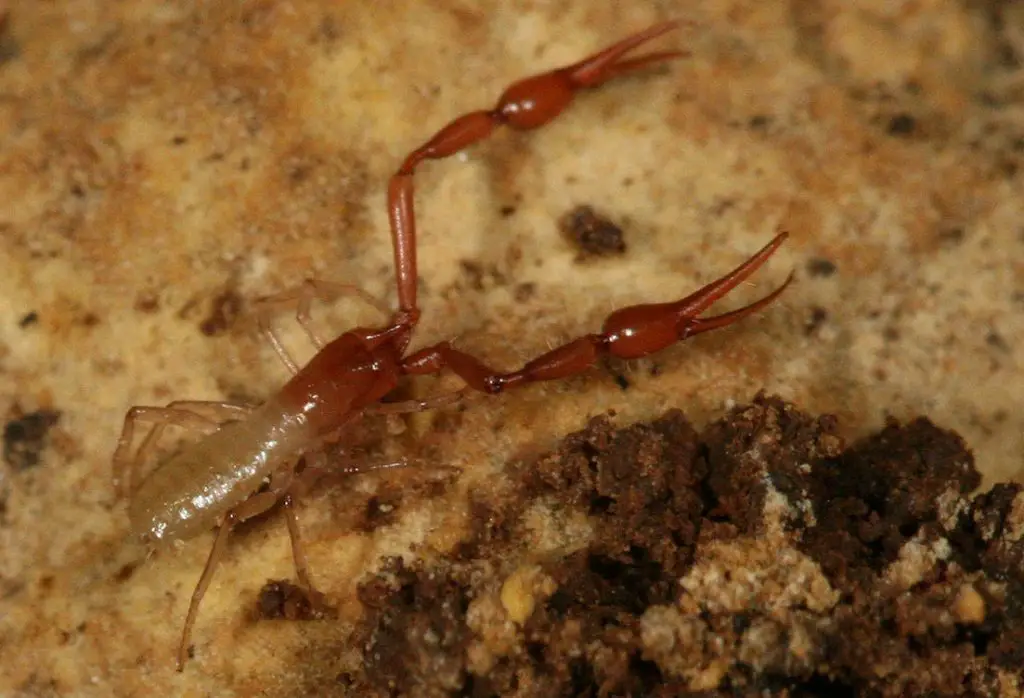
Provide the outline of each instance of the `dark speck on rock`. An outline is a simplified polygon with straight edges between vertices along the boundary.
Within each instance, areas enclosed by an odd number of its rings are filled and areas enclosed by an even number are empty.
[[[809,260],[806,265],[807,270],[809,275],[813,277],[829,277],[833,275],[837,272],[837,266],[829,259],[821,257],[816,257]]]
[[[887,130],[890,135],[906,137],[912,135],[916,128],[916,121],[914,117],[905,113],[900,113],[890,118]]]
[[[5,462],[15,470],[24,470],[39,464],[41,452],[45,447],[49,430],[59,422],[60,412],[48,410],[39,410],[9,421],[5,426],[3,434],[3,455]]]

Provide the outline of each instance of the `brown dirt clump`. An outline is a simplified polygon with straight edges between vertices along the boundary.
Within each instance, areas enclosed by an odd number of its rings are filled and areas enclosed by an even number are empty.
[[[589,206],[581,205],[572,209],[560,217],[558,224],[561,233],[577,250],[577,262],[593,257],[601,257],[625,253],[626,247],[623,229]]]
[[[299,620],[314,620],[336,616],[336,610],[327,605],[324,595],[318,592],[309,590],[285,580],[269,580],[260,590],[253,616],[257,620],[282,619],[294,621]]]
[[[410,566],[395,558],[360,590],[369,611],[357,633],[363,649],[363,672],[349,683],[362,696],[1017,696],[1024,681],[1024,487],[1004,484],[970,498],[980,479],[962,439],[922,418],[904,425],[891,422],[882,431],[848,448],[837,434],[835,417],[809,417],[778,398],[760,396],[698,434],[678,410],[651,422],[618,428],[604,415],[569,437],[554,452],[515,467],[508,483],[473,494],[473,533],[450,556]]]
[[[5,424],[3,432],[3,460],[12,468],[17,471],[28,469],[39,464],[41,453],[46,444],[49,432],[60,420],[60,412],[48,410],[40,410],[28,414],[24,414],[12,419]]]

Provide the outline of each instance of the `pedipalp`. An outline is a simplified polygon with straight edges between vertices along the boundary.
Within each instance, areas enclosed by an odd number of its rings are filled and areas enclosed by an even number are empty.
[[[517,130],[532,130],[547,124],[567,108],[579,90],[597,86],[615,77],[688,54],[677,50],[657,52],[627,60],[619,60],[628,52],[679,27],[683,22],[669,21],[660,23],[618,42],[575,63],[516,81],[505,89],[492,109],[469,112],[456,118],[408,155],[389,182],[388,197],[388,212],[393,245],[399,309],[414,325],[418,318],[416,238],[413,177],[416,167],[425,160],[448,157],[489,136],[498,125],[505,125]]]
[[[403,360],[402,370],[410,375],[433,374],[448,368],[465,381],[468,387],[491,395],[534,382],[560,379],[574,375],[592,366],[602,354],[624,359],[640,358],[701,333],[730,325],[762,309],[774,301],[792,283],[792,274],[776,289],[762,298],[736,310],[707,318],[697,316],[759,269],[787,238],[789,234],[782,232],[757,253],[730,272],[680,300],[668,303],[635,305],[615,311],[605,319],[601,333],[583,335],[541,355],[515,371],[504,373],[493,370],[474,357],[444,342],[422,349]]]

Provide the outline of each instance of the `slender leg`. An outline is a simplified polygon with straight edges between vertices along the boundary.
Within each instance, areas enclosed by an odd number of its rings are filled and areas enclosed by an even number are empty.
[[[707,318],[696,317],[747,278],[766,262],[788,236],[781,232],[765,247],[731,272],[684,298],[670,303],[637,305],[618,310],[606,319],[601,333],[585,335],[543,354],[516,371],[505,373],[496,372],[474,357],[455,349],[447,341],[421,350],[403,360],[402,369],[411,375],[435,373],[447,367],[461,377],[470,388],[492,394],[527,383],[563,378],[583,371],[604,354],[626,359],[642,357],[698,334],[730,325],[768,306],[785,290],[792,280],[792,273],[784,283],[767,296],[734,311]]]
[[[272,476],[269,489],[265,494],[272,494],[275,501],[279,500],[283,501],[294,563],[299,583],[308,591],[311,603],[315,603],[316,598],[320,596],[313,585],[309,571],[308,561],[301,540],[296,505],[297,498],[302,490],[295,475],[294,465],[277,472]],[[318,451],[317,457],[322,457]]]
[[[296,475],[290,491],[296,497],[303,496],[316,485],[322,485],[326,482],[330,486],[352,475],[411,467],[418,467],[418,464],[402,459],[396,461],[372,463],[359,463],[349,460],[348,465],[329,467],[325,465],[326,459],[321,452],[316,463],[307,463],[301,472]],[[436,471],[445,471],[457,476],[462,473],[462,469],[456,466],[431,464],[428,469]]]
[[[353,475],[412,466],[406,459],[388,462],[365,464],[351,461],[339,467],[335,466],[330,467],[326,466],[326,458],[321,451],[313,456],[307,455],[308,461],[300,473],[296,474],[290,490],[291,494],[296,497],[302,497],[317,484],[321,484],[325,481],[333,483]]]
[[[220,524],[217,534],[201,576],[193,592],[183,629],[177,655],[177,671],[182,672],[188,653],[188,649],[191,630],[196,618],[199,606],[206,592],[214,572],[222,557],[232,529],[236,522],[234,516],[229,513]]]
[[[131,494],[139,467],[156,447],[166,427],[172,425],[204,434],[212,432],[223,422],[243,417],[251,411],[251,407],[226,402],[182,400],[170,402],[166,407],[151,407],[141,406],[133,407],[126,415],[122,432],[112,459],[115,492],[118,497]],[[133,456],[131,452],[136,427],[142,421],[153,425]]]
[[[388,414],[402,414],[420,412],[452,405],[457,403],[466,395],[466,388],[451,392],[434,396],[421,400],[409,400],[387,403],[378,403],[364,408],[365,413],[381,415]]]
[[[214,431],[218,426],[216,422],[189,411],[175,408],[137,406],[130,409],[125,418],[122,432],[112,458],[112,470],[115,495],[119,497],[131,494],[140,465],[156,446],[166,426],[173,425],[205,434]],[[143,421],[154,424],[133,456],[131,448],[135,438],[135,427]]]
[[[216,569],[223,557],[231,531],[237,524],[267,511],[276,505],[281,493],[269,490],[254,495],[230,511],[221,522],[209,556],[201,576],[193,592],[183,628],[177,656],[177,671],[182,671],[187,657],[191,630],[195,622],[199,607]]]
[[[250,405],[220,401],[186,400],[174,400],[165,407],[174,409],[187,410],[209,419],[215,420],[221,423],[238,420],[243,418],[252,412],[254,406]]]
[[[488,136],[496,126],[504,124],[517,130],[535,129],[549,122],[566,109],[579,89],[597,86],[610,79],[648,66],[688,54],[681,51],[661,51],[623,60],[625,53],[676,28],[681,22],[663,22],[627,38],[574,64],[526,78],[508,86],[493,109],[470,112],[456,118],[420,147],[410,153],[389,182],[388,209],[394,252],[399,308],[413,326],[419,317],[416,296],[417,273],[413,175],[418,164],[427,159],[440,159],[451,155]]]
[[[294,563],[299,583],[308,591],[311,604],[319,595],[310,577],[308,561],[301,540],[296,505],[295,496],[289,491],[283,498]]]
[[[317,350],[322,349],[325,342],[312,325],[310,315],[312,301],[316,299],[327,301],[346,295],[355,296],[372,306],[386,316],[391,312],[385,303],[355,285],[333,283],[315,279],[307,279],[298,286],[258,301],[256,309],[259,316],[259,324],[261,332],[268,340],[281,360],[292,374],[297,373],[298,367],[270,323],[270,314],[281,304],[296,304],[296,319]]]

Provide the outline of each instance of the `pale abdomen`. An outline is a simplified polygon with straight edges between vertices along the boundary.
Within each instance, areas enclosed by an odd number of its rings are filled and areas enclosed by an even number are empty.
[[[134,531],[156,542],[187,539],[213,527],[220,517],[249,497],[266,477],[299,455],[309,444],[311,435],[305,417],[292,411],[286,413],[272,400],[260,407],[244,420],[225,424],[216,432],[188,446],[156,467],[141,483],[131,497],[128,514]]]

